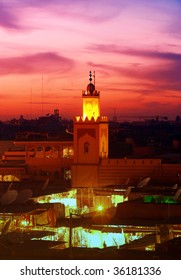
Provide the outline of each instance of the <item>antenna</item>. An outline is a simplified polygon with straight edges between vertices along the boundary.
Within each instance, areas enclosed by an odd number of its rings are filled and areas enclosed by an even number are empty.
[[[42,117],[43,115],[43,88],[44,90],[43,85],[43,74],[42,77]]]
[[[31,112],[30,111],[31,114],[31,120],[32,118],[32,89],[31,87],[30,98]]]
[[[116,122],[117,122],[117,117],[116,108],[114,108],[113,121]]]
[[[93,72],[94,82],[94,87],[95,85],[95,71]]]

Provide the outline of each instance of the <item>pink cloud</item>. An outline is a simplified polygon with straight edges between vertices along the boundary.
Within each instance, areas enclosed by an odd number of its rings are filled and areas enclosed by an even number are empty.
[[[70,59],[53,52],[45,52],[43,53],[37,53],[32,55],[28,55],[16,57],[4,58],[0,58],[0,75],[19,74],[47,73],[58,72],[60,73],[65,72],[69,70],[73,67],[74,63],[73,60]]]

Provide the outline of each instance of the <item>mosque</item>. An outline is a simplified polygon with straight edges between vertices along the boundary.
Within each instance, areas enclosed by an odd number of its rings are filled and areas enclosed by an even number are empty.
[[[0,181],[10,181],[14,180],[20,181],[26,178],[48,177],[53,180],[54,179],[59,180],[62,184],[69,183],[72,188],[93,188],[111,185],[122,185],[129,181],[130,184],[137,184],[140,178],[150,177],[153,182],[164,183],[178,183],[181,168],[181,164],[168,164],[162,163],[162,159],[156,158],[109,158],[109,121],[107,116],[102,116],[100,108],[100,92],[96,88],[92,78],[92,74],[90,71],[89,80],[86,90],[82,91],[82,116],[75,116],[73,122],[73,132],[66,131],[59,140],[55,139],[45,138],[46,139],[28,138],[14,141],[14,145],[18,149],[4,152],[0,166]]]

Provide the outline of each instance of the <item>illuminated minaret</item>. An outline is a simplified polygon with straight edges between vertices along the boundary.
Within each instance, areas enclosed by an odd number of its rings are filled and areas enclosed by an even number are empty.
[[[98,185],[98,167],[101,159],[108,158],[108,116],[100,116],[100,92],[95,89],[95,84],[92,83],[92,74],[90,71],[89,78],[89,83],[86,90],[82,92],[83,106],[83,116],[76,116],[74,119],[74,163],[72,169],[72,176],[73,187],[94,187]],[[94,76],[95,79],[95,73]]]
[[[89,79],[90,83],[87,86],[87,90],[82,92],[83,102],[83,119],[85,120],[87,116],[88,121],[89,119],[90,121],[93,117],[95,121],[98,117],[100,117],[100,101],[99,96],[100,98],[100,92],[96,90],[95,89],[95,82],[93,85],[92,80],[92,74],[90,70]],[[95,80],[95,72],[94,74],[94,82]]]

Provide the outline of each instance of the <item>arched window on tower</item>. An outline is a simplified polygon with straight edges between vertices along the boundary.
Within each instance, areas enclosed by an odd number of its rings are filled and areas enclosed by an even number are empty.
[[[89,151],[89,144],[90,143],[86,142],[84,144],[84,153],[88,153]]]

